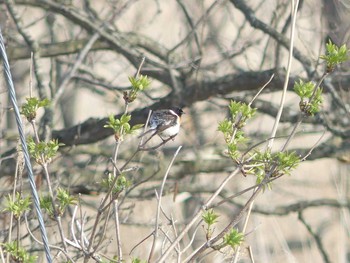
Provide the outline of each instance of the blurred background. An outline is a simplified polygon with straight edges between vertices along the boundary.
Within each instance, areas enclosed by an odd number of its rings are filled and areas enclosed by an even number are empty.
[[[252,105],[259,111],[244,129],[250,139],[242,150],[269,138],[279,105],[287,64],[291,22],[291,1],[283,0],[252,1],[234,0],[201,1],[193,0],[107,0],[97,1],[81,0],[41,1],[32,0],[18,1],[0,0],[0,27],[5,40],[18,99],[20,106],[31,96],[51,99],[50,107],[38,111],[36,121],[41,140],[57,139],[65,144],[49,167],[53,185],[67,188],[74,195],[80,194],[88,232],[104,192],[100,182],[114,167],[110,161],[116,144],[111,130],[103,127],[111,114],[118,116],[126,110],[122,93],[130,89],[129,76],[134,76],[143,58],[146,58],[140,73],[151,78],[151,86],[129,105],[128,110],[132,116],[131,125],[145,123],[149,111],[174,106],[183,107],[185,113],[179,135],[160,149],[140,153],[130,162],[127,176],[132,185],[121,197],[120,212],[122,246],[126,262],[131,262],[133,257],[147,259],[151,244],[150,239],[144,240],[153,231],[157,201],[154,190],[159,188],[166,169],[178,146],[182,146],[165,185],[163,204],[164,213],[173,217],[179,232],[202,204],[237,165],[224,155],[226,147],[222,134],[217,131],[218,123],[227,117],[229,100],[235,100],[249,103],[262,86],[273,76],[271,81]],[[241,252],[240,262],[252,262],[248,252],[249,246],[256,262],[350,262],[349,218],[350,123],[349,62],[343,64],[322,83],[324,102],[321,112],[303,122],[288,149],[307,159],[289,176],[283,176],[274,182],[271,190],[266,190],[256,199]],[[317,82],[325,70],[325,63],[318,57],[325,52],[325,44],[330,40],[338,45],[349,44],[349,0],[300,0],[298,8],[292,66],[287,97],[273,150],[278,152],[299,118],[299,98],[293,91],[294,82],[300,79]],[[18,139],[17,129],[5,82],[1,75],[0,96],[0,158],[1,202],[4,207],[5,198],[13,189],[16,170]],[[216,211],[220,216],[215,231],[219,231],[236,216],[252,193],[248,192],[218,207]],[[226,185],[216,202],[254,185],[256,180],[254,176],[237,175]],[[139,142],[137,134],[126,137],[120,147],[118,164],[122,164],[133,154]],[[232,262],[232,250],[226,248],[221,251],[210,250],[197,262]],[[192,229],[181,245],[185,246],[194,235],[193,242],[182,258],[183,260],[205,241],[205,233],[201,225],[196,232]],[[113,257],[116,253],[114,231],[105,234],[101,253]],[[8,235],[8,213],[1,213],[1,242],[5,242]],[[42,177],[42,167],[34,165],[38,189],[45,192],[47,183]],[[30,238],[23,233],[23,244],[44,260],[40,246],[29,243]],[[25,169],[23,175],[23,192],[29,189]],[[163,232],[170,231],[171,227],[163,217]],[[28,136],[33,134],[31,125],[25,124]],[[68,210],[64,217],[68,225],[71,215]],[[76,251],[75,260],[80,261],[81,255]],[[150,144],[162,142],[155,137]],[[58,241],[51,235],[52,244]],[[55,232],[55,225],[48,224]],[[175,262],[175,258],[169,258],[169,262]],[[32,218],[33,229],[36,223]]]

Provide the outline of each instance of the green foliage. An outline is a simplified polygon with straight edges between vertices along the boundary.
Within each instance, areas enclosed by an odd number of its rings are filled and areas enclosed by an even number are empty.
[[[55,215],[54,214],[53,206],[52,205],[52,201],[51,197],[47,195],[47,196],[40,197],[40,207],[50,215],[50,217],[54,218]]]
[[[77,200],[77,198],[70,195],[68,191],[62,188],[58,188],[57,191],[55,208],[56,208],[57,215],[62,216],[68,206],[76,204]],[[53,203],[51,197],[47,195],[40,198],[40,207],[48,213],[50,217],[54,218],[55,216],[53,207]]]
[[[134,89],[138,91],[143,91],[149,87],[151,82],[151,80],[147,78],[149,77],[143,75],[139,75],[139,77],[137,78],[131,76],[130,75],[129,80],[132,86],[132,89]]]
[[[306,83],[300,79],[299,78],[299,82],[295,82],[294,86],[294,90],[301,99],[310,99],[312,95],[315,88],[315,84],[314,83],[310,81],[311,82],[306,82]]]
[[[114,263],[121,262],[118,260],[118,256],[116,255],[115,255],[110,259],[105,259],[99,258],[99,261],[97,262],[104,263]],[[123,260],[122,262],[124,262]]]
[[[252,108],[248,105],[244,103],[240,102],[231,101],[229,105],[230,117],[229,119],[225,119],[219,123],[218,127],[218,131],[222,132],[226,143],[228,148],[228,154],[233,160],[237,159],[239,155],[238,148],[239,145],[245,143],[248,139],[244,136],[244,132],[241,129],[246,125],[246,121],[254,116],[256,112],[256,108]]]
[[[220,216],[214,212],[213,209],[209,209],[211,210],[208,210],[202,214],[202,218],[207,225],[205,231],[206,235],[206,239],[209,240],[211,237],[214,231],[212,228],[213,225],[218,222],[217,219]]]
[[[319,87],[318,87],[315,92],[312,101],[311,101],[306,109],[307,109],[307,114],[311,115],[312,116],[321,110],[320,109],[320,108],[322,104],[323,100],[322,94],[323,90]]]
[[[279,152],[275,154],[277,161],[277,169],[280,174],[285,174],[290,175],[291,171],[293,170],[299,165],[300,161],[300,157],[294,152]]]
[[[59,204],[59,211],[61,211],[63,213],[67,206],[68,207],[70,205],[75,205],[77,202],[77,198],[71,195],[70,195],[69,191],[60,187],[57,190],[57,194],[56,198]]]
[[[16,197],[13,199],[11,195],[8,195],[6,199],[7,199],[7,205],[5,209],[3,210],[7,211],[12,212],[15,218],[18,219],[25,211],[30,209],[30,203],[31,205],[30,197],[23,198],[19,192],[16,192]]]
[[[113,129],[116,141],[119,142],[119,141],[123,141],[125,135],[128,135],[133,133],[138,129],[139,129],[144,126],[143,125],[143,124],[136,125],[132,127],[130,126],[129,122],[131,118],[131,114],[123,114],[120,119],[115,118],[114,115],[110,115],[106,125],[104,125],[105,128],[109,128]]]
[[[217,219],[220,216],[214,212],[213,209],[210,209],[203,213],[202,218],[206,224],[210,226],[218,222]]]
[[[59,148],[59,147],[64,145],[63,143],[59,143],[58,140],[51,140],[48,142],[42,142],[36,143],[31,137],[27,139],[27,144],[30,155],[34,158],[37,163],[43,165],[43,164],[47,164],[51,162],[53,157],[55,157]]]
[[[106,189],[110,189],[111,187],[113,188],[112,191],[113,194],[117,194],[121,192],[125,189],[131,185],[131,181],[127,180],[124,174],[120,174],[117,179],[114,185],[112,185],[113,182],[115,178],[110,172],[107,176],[107,178],[103,179],[101,185]]]
[[[345,44],[340,47],[334,45],[330,39],[329,41],[326,45],[326,53],[325,55],[321,55],[320,58],[326,61],[327,67],[327,72],[329,73],[333,71],[334,71],[335,67],[340,64],[348,60],[348,50]]]
[[[235,247],[241,244],[241,243],[244,239],[244,234],[239,232],[236,229],[232,228],[231,231],[224,236],[224,244],[225,244],[232,247],[232,249],[235,249]]]
[[[32,122],[36,117],[36,112],[39,108],[48,106],[50,102],[48,99],[39,100],[39,99],[35,97],[30,97],[32,98],[26,98],[27,102],[22,106],[21,110],[21,114],[25,116],[29,122]]]
[[[19,247],[16,241],[11,241],[13,242],[3,243],[2,244],[4,251],[10,254],[13,261],[14,262],[29,263],[33,263],[37,262],[37,256],[30,255],[27,251],[27,250],[22,247]]]
[[[129,92],[124,92],[124,99],[126,103],[130,103],[134,101],[137,97],[138,92],[146,90],[148,88],[149,88],[151,82],[148,78],[147,76],[139,75],[138,77],[134,77],[130,76],[129,78],[132,88]]]
[[[252,168],[247,171],[247,173],[250,173],[256,176],[257,180],[256,181],[258,184],[262,182],[266,175],[270,170],[272,166],[272,159],[273,159],[272,155],[270,151],[267,151],[263,152],[257,151],[254,155],[254,157],[251,162],[252,164]]]
[[[243,119],[248,119],[252,118],[255,114],[256,113],[256,109],[254,108],[252,108],[248,105],[242,102],[238,102],[234,101],[231,100],[229,106],[230,113],[233,120],[234,120],[240,113]]]
[[[318,112],[319,112],[321,106],[323,101],[322,93],[322,89],[320,87],[316,88],[314,83],[310,82],[305,83],[301,80],[298,81],[300,82],[295,82],[294,86],[294,90],[300,98],[299,107],[300,105],[300,110],[309,116],[312,116]]]
[[[147,263],[147,260],[144,260],[144,261],[138,258],[132,258],[132,263]]]
[[[271,153],[269,150],[264,152],[257,151],[254,155],[251,161],[251,168],[246,173],[254,174],[257,178],[257,183],[261,183],[267,175],[271,178],[285,174],[290,175],[291,171],[297,167],[300,162],[300,159],[295,152],[283,152]],[[267,184],[269,188],[271,184]]]

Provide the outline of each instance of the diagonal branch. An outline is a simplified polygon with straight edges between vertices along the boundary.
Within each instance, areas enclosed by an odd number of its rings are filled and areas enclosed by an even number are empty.
[[[289,49],[290,43],[289,39],[267,24],[257,18],[254,12],[250,7],[246,5],[245,1],[241,0],[230,0],[231,3],[244,14],[245,17],[249,22],[251,26],[260,30],[269,35],[279,43],[287,49]],[[301,63],[309,76],[313,71],[312,62],[307,56],[303,55],[301,51],[294,47],[294,57]]]

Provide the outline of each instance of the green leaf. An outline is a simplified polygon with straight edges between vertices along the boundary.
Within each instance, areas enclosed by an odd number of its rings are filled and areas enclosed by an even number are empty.
[[[132,258],[132,263],[147,263],[147,260],[144,260],[144,261],[138,258]]]
[[[340,48],[334,44],[333,44],[331,40],[329,40],[329,41],[326,45],[326,53],[325,55],[321,55],[320,58],[326,61],[327,65],[327,72],[332,72],[335,68],[338,65],[348,60],[348,50],[345,44],[340,47]]]
[[[10,242],[1,244],[4,248],[4,250],[5,252],[10,254],[13,261],[14,262],[33,263],[37,262],[37,256],[30,255],[28,252],[28,250],[22,247],[18,246],[18,242],[17,241],[14,241]]]
[[[120,174],[117,179],[114,185],[112,185],[113,182],[115,177],[110,173],[107,176],[107,178],[104,178],[101,183],[102,186],[108,190],[109,188],[113,188],[112,191],[113,194],[116,194],[121,192],[131,185],[131,181],[127,180],[124,174]]]
[[[38,164],[46,164],[51,162],[53,157],[55,157],[60,147],[65,145],[63,143],[59,143],[57,139],[55,140],[51,140],[48,142],[40,142],[38,143],[34,142],[33,137],[32,139],[31,137],[27,139],[27,144],[30,155],[35,159]]]
[[[39,108],[48,106],[50,102],[47,98],[40,100],[38,98],[34,97],[29,97],[31,98],[26,98],[26,100],[27,102],[22,106],[21,111],[20,113],[26,117],[29,122],[33,121],[36,117],[37,112],[36,112]]]
[[[42,209],[48,213],[51,217],[54,217],[54,213],[52,204],[52,200],[50,196],[42,196],[44,197],[40,197],[40,205],[41,209]]]
[[[132,133],[133,133],[137,131],[137,130],[142,128],[143,126],[144,128],[144,124],[138,124],[133,126],[132,125],[131,132]]]
[[[129,134],[130,132],[131,127],[129,123],[126,123],[123,125],[125,134]]]
[[[255,114],[256,113],[256,109],[255,108],[251,108],[248,104],[240,102],[232,101],[231,99],[229,106],[230,113],[232,117],[232,121],[233,120],[238,116],[236,115],[241,114],[243,119],[248,119],[252,118]]]
[[[300,162],[300,159],[298,155],[294,152],[288,153],[290,152],[280,152],[276,154],[278,162],[278,168],[279,173],[287,174],[290,175],[290,172],[298,166]]]
[[[128,123],[130,121],[131,117],[131,115],[127,114],[123,114],[120,119],[120,123],[123,124]]]
[[[151,81],[149,80],[147,76],[141,75],[140,74],[138,78],[137,78],[130,76],[129,79],[130,84],[131,82],[132,88],[136,91],[142,91],[146,89],[150,86]]]
[[[224,236],[224,243],[227,245],[232,247],[232,249],[235,249],[235,247],[241,244],[241,243],[244,239],[244,234],[239,232],[235,229],[233,228],[231,231]]]
[[[218,131],[220,131],[225,134],[226,133],[230,133],[232,132],[232,128],[233,124],[232,122],[226,119],[224,120],[220,122],[219,121]]]
[[[308,114],[310,114],[312,116],[318,112],[319,112],[322,105],[323,100],[322,93],[323,92],[322,88],[318,88],[315,93],[315,95],[311,102],[310,103],[308,110]]]
[[[295,82],[294,85],[294,90],[301,99],[308,98],[310,98],[312,95],[315,88],[315,84],[312,82],[304,82],[300,79],[299,78],[299,82]]]
[[[220,216],[214,212],[213,209],[210,209],[203,213],[202,218],[207,225],[210,226],[218,222],[217,219]]]
[[[30,197],[23,198],[19,192],[16,192],[16,197],[13,199],[11,195],[9,195],[6,197],[7,201],[7,204],[5,209],[3,210],[7,211],[12,212],[15,218],[18,219],[25,211],[30,210],[30,203],[31,205]]]

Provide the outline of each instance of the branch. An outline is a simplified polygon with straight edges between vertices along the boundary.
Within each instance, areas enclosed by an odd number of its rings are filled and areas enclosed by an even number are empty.
[[[140,46],[144,47],[146,50],[162,59],[166,56],[165,48],[158,48],[161,46],[154,41],[145,37],[139,40],[137,35],[131,33],[129,34],[123,34],[117,31],[112,31],[101,26],[107,22],[93,20],[84,14],[77,8],[76,8],[71,5],[63,5],[54,1],[46,0],[19,0],[15,2],[20,5],[24,5],[41,8],[45,10],[60,14],[67,19],[80,26],[88,32],[98,33],[103,41],[107,42],[111,48],[122,55],[137,69],[140,59],[144,56],[143,52],[135,48],[130,40],[138,39]],[[162,68],[166,70],[166,66],[155,62],[148,58],[147,61],[149,65],[157,67],[158,71],[152,76],[157,77]],[[160,76],[169,75],[165,73]],[[0,1],[1,4],[4,1]]]
[[[298,218],[301,222],[306,228],[310,234],[314,239],[319,250],[322,256],[325,263],[329,263],[331,262],[322,243],[322,240],[319,234],[316,233],[312,230],[311,225],[307,223],[303,216],[301,212],[298,213]]]
[[[251,8],[247,6],[243,0],[229,0],[233,5],[242,12],[252,27],[256,28],[269,35],[270,36],[287,49],[289,49],[290,44],[290,40],[276,30],[263,22],[256,17],[254,12]],[[303,55],[301,51],[294,47],[293,55],[303,66],[309,76],[313,72],[311,60],[306,56]]]
[[[267,82],[273,73],[273,69],[261,72],[245,72],[238,74],[233,74],[225,76],[214,81],[206,81],[198,82],[188,85],[186,89],[182,89],[179,97],[181,101],[171,94],[171,93],[159,101],[148,107],[136,110],[132,112],[131,125],[145,123],[150,108],[154,110],[162,108],[167,108],[171,105],[190,106],[196,102],[206,100],[210,97],[224,95],[234,91],[252,90],[262,86]],[[53,131],[53,138],[56,138],[67,146],[92,143],[102,140],[111,135],[112,135],[112,130],[103,127],[108,119],[107,117],[101,119],[91,118],[80,124],[58,131]],[[280,81],[278,77],[277,77],[270,83],[271,87],[279,88]],[[231,84],[235,82],[235,86]],[[117,116],[120,118],[121,114]]]
[[[88,36],[87,38],[73,39],[61,42],[55,43],[38,43],[38,50],[40,50],[40,57],[53,57],[57,56],[73,54],[77,53],[87,44],[90,39]],[[165,57],[168,50],[157,42],[146,36],[139,34],[118,32],[121,38],[129,39],[127,40],[131,45],[136,46],[143,49],[163,60]],[[28,46],[21,46],[8,46],[8,53],[11,60],[29,59],[31,51]],[[107,42],[101,40],[97,40],[91,48],[90,50],[94,51],[101,50],[110,50],[114,48]]]
[[[270,216],[286,216],[292,213],[298,212],[299,213],[309,208],[322,207],[345,208],[350,209],[350,200],[324,199],[318,199],[314,200],[309,200],[299,201],[292,204],[273,207],[267,206],[264,207],[260,206],[255,206],[252,211],[259,214]],[[243,204],[239,204],[233,201],[231,202],[239,207],[243,207]]]
[[[68,55],[77,53],[86,45],[90,38],[71,40],[55,43],[45,44],[47,43],[38,43],[38,48],[40,51],[40,55],[42,58],[47,57],[52,57],[64,55]],[[29,59],[31,50],[28,46],[9,46],[8,51],[10,59],[13,60]],[[112,49],[108,43],[101,41],[96,41],[90,50],[101,50]]]
[[[249,91],[255,91],[265,84],[270,78],[273,73],[277,75],[270,83],[268,87],[269,91],[279,90],[283,82],[284,74],[283,70],[275,71],[276,70],[256,71],[231,74],[212,80],[193,81],[187,85],[186,89],[181,89],[179,99],[170,93],[159,101],[150,106],[132,111],[131,125],[140,124],[145,123],[150,109],[154,110],[171,106],[190,106],[197,102],[206,100],[212,97],[220,97],[234,92]],[[80,124],[61,130],[53,131],[53,138],[57,139],[68,146],[74,145],[94,143],[112,135],[112,130],[103,128],[108,118],[101,119],[91,118]],[[291,90],[296,79],[291,77],[288,88]],[[116,117],[120,118],[121,114]]]

